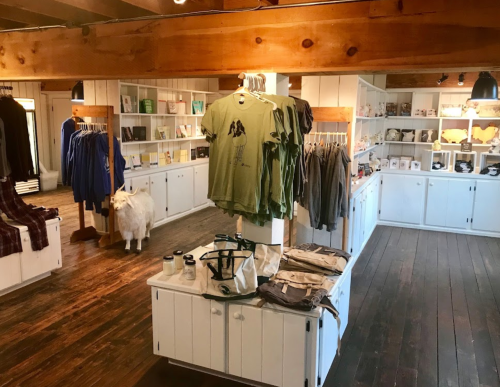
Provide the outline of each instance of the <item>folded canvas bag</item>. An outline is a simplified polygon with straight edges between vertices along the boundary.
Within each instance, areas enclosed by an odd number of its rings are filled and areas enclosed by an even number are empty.
[[[327,309],[333,316],[337,322],[339,334],[338,339],[338,351],[340,351],[340,327],[341,323],[338,311],[331,302],[328,296],[335,284],[335,280],[330,279],[320,274],[308,273],[293,271],[282,271],[278,272],[272,280],[259,286],[257,290],[259,296],[267,302],[274,303],[289,308],[304,311],[310,311],[318,306]]]
[[[256,288],[258,287],[257,276],[253,254],[251,251],[246,251],[228,249],[209,252],[203,255],[200,260],[204,266],[201,291],[204,298],[220,300],[222,301],[252,298],[256,295]]]
[[[286,264],[281,268],[288,270],[298,270],[329,275],[338,275],[342,274],[347,264],[350,255],[344,251],[327,247],[314,244],[303,244],[296,247],[292,248],[285,252]]]
[[[282,248],[281,244],[271,245],[255,242],[245,239],[236,239],[224,234],[217,234],[214,241],[215,250],[231,249],[240,250],[248,250],[253,252],[258,279],[258,283],[261,284],[266,282],[274,275],[278,272],[281,258],[282,256]]]

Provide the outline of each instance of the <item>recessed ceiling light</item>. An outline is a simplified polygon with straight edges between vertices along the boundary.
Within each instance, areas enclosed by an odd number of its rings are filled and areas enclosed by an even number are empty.
[[[461,73],[459,76],[458,80],[458,84],[459,86],[463,86],[464,85],[465,75],[464,73]]]
[[[174,0],[174,3],[177,4],[184,4],[186,0]]]

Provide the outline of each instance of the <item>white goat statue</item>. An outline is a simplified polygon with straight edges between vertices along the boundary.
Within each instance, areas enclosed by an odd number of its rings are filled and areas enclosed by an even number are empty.
[[[147,193],[145,189],[137,190],[133,193],[129,193],[123,190],[124,185],[114,194],[114,208],[117,215],[118,227],[123,239],[126,240],[125,252],[130,252],[130,243],[132,239],[137,239],[137,248],[136,252],[140,254],[142,247],[142,240],[150,238],[150,231],[154,224],[154,202],[151,196]]]

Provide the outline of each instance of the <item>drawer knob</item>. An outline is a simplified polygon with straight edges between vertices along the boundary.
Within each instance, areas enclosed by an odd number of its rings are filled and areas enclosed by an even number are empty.
[[[344,295],[344,291],[341,291],[340,295],[343,296]]]
[[[433,186],[434,186],[434,183],[431,183],[428,185]]]
[[[421,185],[420,181],[419,183],[418,181],[417,185]]]
[[[241,319],[242,316],[241,313],[237,312],[236,311],[233,315],[234,319]]]
[[[219,311],[215,308],[211,308],[211,313],[215,315],[219,313]]]

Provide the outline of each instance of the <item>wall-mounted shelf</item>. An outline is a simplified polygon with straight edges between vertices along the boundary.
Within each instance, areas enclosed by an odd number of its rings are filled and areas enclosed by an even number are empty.
[[[432,143],[424,142],[411,142],[393,141],[385,141],[385,144],[390,144],[407,145],[432,145]]]
[[[207,138],[204,136],[201,136],[197,137],[190,137],[174,139],[156,140],[138,141],[134,141],[124,142],[122,145],[126,146],[131,145],[140,145],[158,143],[180,142],[187,141],[205,140]]]
[[[389,116],[386,118],[391,119],[401,119],[420,120],[436,120],[441,118],[439,117],[432,117],[414,116]]]
[[[369,147],[365,150],[363,151],[355,152],[354,155],[355,158],[360,157],[376,148],[379,146],[381,146],[384,144],[378,144]]]
[[[120,82],[121,85],[125,86],[134,87],[138,87],[142,89],[156,89],[168,91],[183,92],[188,93],[205,94],[209,95],[213,94],[217,94],[216,92],[212,92],[196,90],[183,89],[175,88],[171,88],[158,86],[154,86],[139,84]]]
[[[202,117],[205,115],[201,114],[174,114],[158,114],[138,113],[121,113],[122,116],[131,116],[152,117]]]
[[[362,120],[383,120],[386,118],[384,117],[367,117],[358,116],[357,115],[356,120],[364,121]]]

